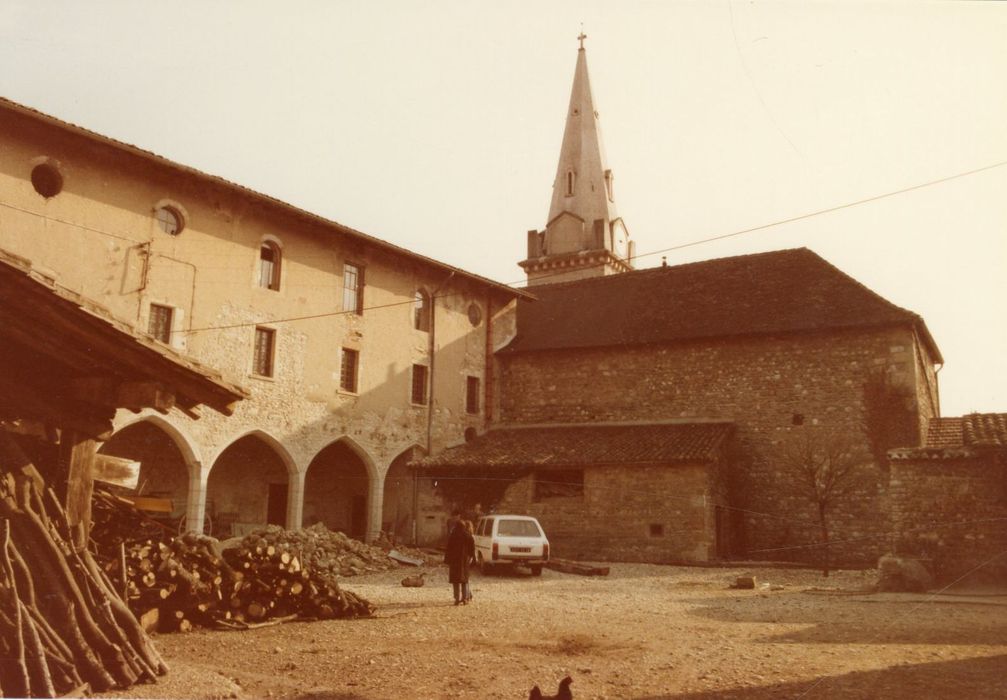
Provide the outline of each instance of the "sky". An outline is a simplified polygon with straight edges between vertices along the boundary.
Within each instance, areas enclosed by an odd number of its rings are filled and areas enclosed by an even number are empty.
[[[929,2],[470,2],[216,1],[5,0],[0,6],[0,96],[262,192],[383,239],[504,283],[522,283],[527,231],[545,227],[581,29],[619,211],[640,254],[637,267],[671,264],[801,246],[810,248],[876,292],[923,317],[947,361],[939,374],[943,415],[1007,409],[1007,3]],[[688,244],[753,229],[718,241]]]

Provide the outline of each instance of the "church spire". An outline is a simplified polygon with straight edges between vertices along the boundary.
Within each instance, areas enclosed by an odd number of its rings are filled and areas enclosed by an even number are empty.
[[[584,41],[587,37],[582,31],[578,37],[579,45],[574,77],[546,228],[544,232],[529,232],[529,258],[521,263],[528,273],[530,282],[549,282],[610,274],[632,269],[630,244],[626,229],[616,210],[613,174],[607,164],[600,128],[589,79]]]

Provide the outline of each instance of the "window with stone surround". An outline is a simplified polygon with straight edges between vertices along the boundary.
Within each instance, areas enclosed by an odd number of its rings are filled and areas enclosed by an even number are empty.
[[[363,314],[363,301],[364,271],[363,267],[353,263],[345,263],[343,274],[343,302],[342,307],[344,311],[352,312],[359,315]]]
[[[558,469],[554,470],[538,470],[534,472],[533,501],[540,501],[552,498],[582,498],[584,490],[584,473],[582,469]]]
[[[411,403],[418,405],[426,405],[428,401],[428,380],[429,368],[424,365],[413,364],[412,369],[411,396]]]
[[[264,241],[260,247],[259,287],[279,292],[280,286],[281,254],[280,248],[276,243],[269,241]]]
[[[275,330],[270,328],[257,327],[255,330],[253,360],[253,370],[254,374],[264,377],[272,377],[274,374],[274,360]]]
[[[340,387],[342,391],[353,393],[357,393],[358,387],[359,351],[347,348],[343,348],[341,354]]]
[[[478,377],[468,376],[466,379],[466,412],[469,414],[478,414],[480,407],[480,380]]]

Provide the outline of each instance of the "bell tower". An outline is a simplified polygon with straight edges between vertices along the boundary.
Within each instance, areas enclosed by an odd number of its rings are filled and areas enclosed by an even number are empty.
[[[616,209],[614,176],[607,164],[600,131],[599,118],[591,92],[584,45],[586,35],[582,32],[578,39],[580,43],[564,133],[547,222],[544,231],[528,231],[528,257],[518,264],[526,271],[529,285],[566,281],[624,272],[633,269],[634,245],[625,226]]]

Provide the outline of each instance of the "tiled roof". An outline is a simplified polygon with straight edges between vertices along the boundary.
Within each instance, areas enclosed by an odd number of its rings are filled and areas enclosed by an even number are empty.
[[[930,420],[925,444],[919,448],[898,448],[889,452],[889,456],[894,459],[949,459],[969,457],[984,449],[1004,450],[1007,446],[1007,413],[974,413],[959,417],[938,417]]]
[[[420,459],[413,464],[424,467],[476,467],[521,468],[562,467],[591,465],[661,463],[688,461],[709,461],[715,459],[719,449],[733,429],[733,424],[721,422],[650,424],[609,424],[513,427],[493,429],[465,444],[450,448],[432,457]]]
[[[203,403],[226,415],[233,413],[233,405],[250,395],[245,388],[224,379],[218,371],[180,353],[114,316],[107,308],[63,286],[34,268],[29,260],[0,249],[0,347],[0,352],[23,346],[35,348],[35,363],[39,370],[58,384],[60,379],[65,385],[71,378],[113,376],[121,380],[162,382],[174,391],[180,408],[189,410]]]
[[[938,363],[943,360],[921,317],[885,300],[808,249],[800,248],[655,268],[595,278],[533,287],[537,301],[519,301],[517,335],[503,352],[648,344],[707,338],[894,325],[915,325]]]

